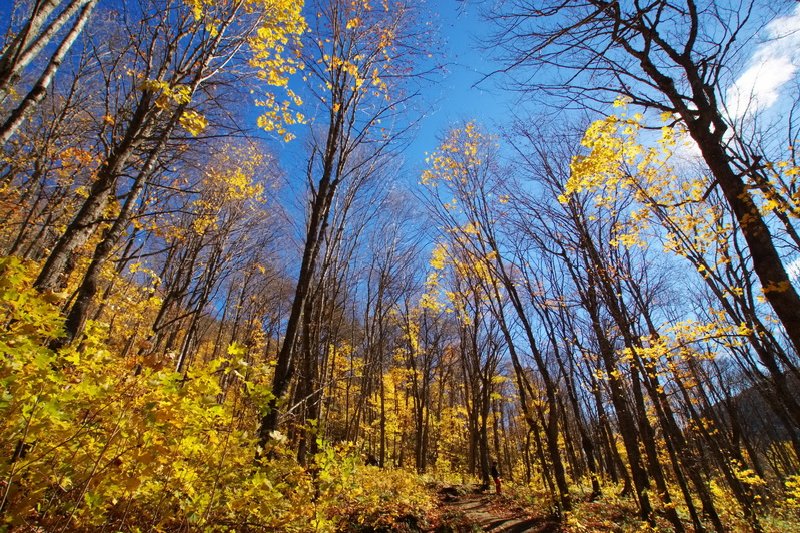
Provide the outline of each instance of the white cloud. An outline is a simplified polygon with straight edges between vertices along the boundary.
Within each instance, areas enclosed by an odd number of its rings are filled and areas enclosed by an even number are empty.
[[[728,90],[725,99],[730,117],[735,120],[750,116],[773,105],[779,100],[781,88],[794,77],[800,66],[800,6],[797,6],[791,15],[775,19],[765,29],[765,41],[757,46],[746,69]]]
[[[797,258],[789,263],[786,267],[787,274],[792,281],[796,283],[796,282],[800,281],[800,258]]]

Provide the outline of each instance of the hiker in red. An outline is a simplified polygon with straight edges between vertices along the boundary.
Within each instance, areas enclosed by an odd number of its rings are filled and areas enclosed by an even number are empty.
[[[496,489],[496,494],[501,495],[501,479],[500,474],[497,467],[497,463],[493,461],[491,468],[491,475],[494,481]]]

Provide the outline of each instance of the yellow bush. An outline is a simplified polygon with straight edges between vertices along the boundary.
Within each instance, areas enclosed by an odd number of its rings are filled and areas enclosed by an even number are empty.
[[[800,510],[800,475],[794,475],[788,477],[785,482],[786,494],[787,498],[786,502],[789,507],[796,510]]]
[[[349,448],[322,445],[314,468],[301,468],[283,442],[273,443],[269,459],[256,466],[255,455],[259,415],[271,396],[259,368],[249,368],[249,380],[228,391],[221,403],[220,376],[237,370],[237,346],[229,348],[227,357],[196,365],[187,375],[137,366],[135,357],[122,359],[110,350],[109,328],[101,323],[90,323],[81,342],[54,353],[47,345],[61,334],[63,323],[59,308],[30,287],[35,266],[5,257],[0,262],[0,448],[14,454],[0,462],[0,498],[5,526],[39,526],[49,530],[85,530],[108,524],[115,530],[200,528],[206,531],[238,530],[249,527],[286,531],[332,531],[358,524],[370,527],[390,527],[398,517],[421,516],[431,505],[430,498],[413,475],[400,471],[381,472],[362,465]]]
[[[71,346],[56,353],[48,348],[49,342],[60,335],[63,321],[59,309],[31,288],[32,268],[11,257],[0,260],[0,383],[0,449],[15,452],[0,463],[1,499],[7,525],[33,523],[52,528],[83,529],[109,522],[122,529],[133,524],[161,528],[218,525],[225,530],[245,521],[302,532],[312,518],[306,503],[312,498],[309,476],[292,461],[277,458],[261,468],[254,468],[255,432],[260,405],[254,405],[245,390],[263,390],[262,384],[250,383],[219,404],[219,376],[234,369],[235,361],[220,359],[198,365],[185,376],[166,370],[141,369],[137,373],[134,360],[122,360],[108,349],[107,327],[93,322],[79,347]]]
[[[317,481],[319,513],[327,520],[327,524],[338,530],[392,530],[402,522],[415,522],[423,518],[433,507],[433,496],[424,486],[420,477],[404,470],[382,470],[377,467],[363,465],[347,446],[332,447],[321,443],[322,451],[316,455]]]

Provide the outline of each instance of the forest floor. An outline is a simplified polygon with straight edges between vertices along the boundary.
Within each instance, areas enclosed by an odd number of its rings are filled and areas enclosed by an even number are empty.
[[[506,497],[493,493],[476,491],[473,486],[444,487],[438,491],[439,503],[436,512],[435,527],[429,531],[437,533],[454,532],[471,532],[516,533],[530,532],[537,533],[552,533],[561,531],[559,523],[540,515],[534,515]]]

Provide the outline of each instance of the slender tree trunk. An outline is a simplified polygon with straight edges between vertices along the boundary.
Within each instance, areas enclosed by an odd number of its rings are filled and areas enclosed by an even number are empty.
[[[162,139],[157,148],[151,151],[147,161],[139,173],[128,194],[122,207],[113,224],[104,232],[103,237],[95,249],[92,259],[85,273],[76,298],[67,316],[65,327],[66,335],[58,340],[59,345],[65,345],[73,339],[83,330],[90,306],[97,292],[102,268],[110,257],[114,247],[122,236],[129,223],[131,213],[138,200],[146,179],[151,173],[156,164],[157,156],[166,143],[166,137]]]
[[[88,21],[92,11],[99,0],[88,0],[83,6],[72,28],[59,45],[45,68],[33,87],[0,126],[0,146],[4,145],[13,136],[36,105],[40,103],[45,96],[50,85],[57,71],[69,50],[77,39]]]
[[[561,352],[555,338],[556,329],[548,307],[544,304],[541,315],[548,326],[548,332],[551,346],[555,352],[557,364],[566,384],[567,395],[573,415],[591,479],[592,488],[591,501],[601,495],[597,464],[595,456],[594,444],[586,428],[581,411],[575,389],[574,376],[574,355],[570,352],[567,358],[569,360],[571,372],[567,372]],[[567,317],[561,317],[563,323]],[[566,421],[566,411],[563,417]],[[565,434],[565,441],[569,436]]]
[[[86,0],[73,0],[51,24],[48,31],[41,33],[42,27],[53,12],[65,0],[34,0],[30,16],[18,33],[4,46],[0,54],[0,102],[2,102],[10,92],[10,88],[16,81],[28,65],[49,42],[58,31]]]
[[[108,159],[100,169],[97,177],[92,184],[88,196],[64,233],[59,239],[48,257],[34,285],[39,291],[54,290],[65,282],[64,278],[69,274],[73,252],[87,241],[94,232],[101,217],[108,204],[118,177],[149,129],[152,92],[143,91],[135,113],[120,144],[115,147]]]
[[[339,110],[328,130],[322,173],[312,205],[298,280],[280,351],[277,358],[272,385],[273,398],[269,403],[267,412],[261,419],[259,431],[259,445],[263,449],[269,440],[271,432],[277,430],[279,419],[279,405],[287,391],[294,371],[294,362],[293,353],[302,314],[316,265],[322,237],[325,233],[332,201],[338,182],[335,171],[339,139],[343,118]]]
[[[380,395],[380,413],[379,432],[380,436],[379,451],[379,464],[380,468],[385,468],[386,464],[386,406],[385,389],[383,376],[381,376],[379,387]]]

